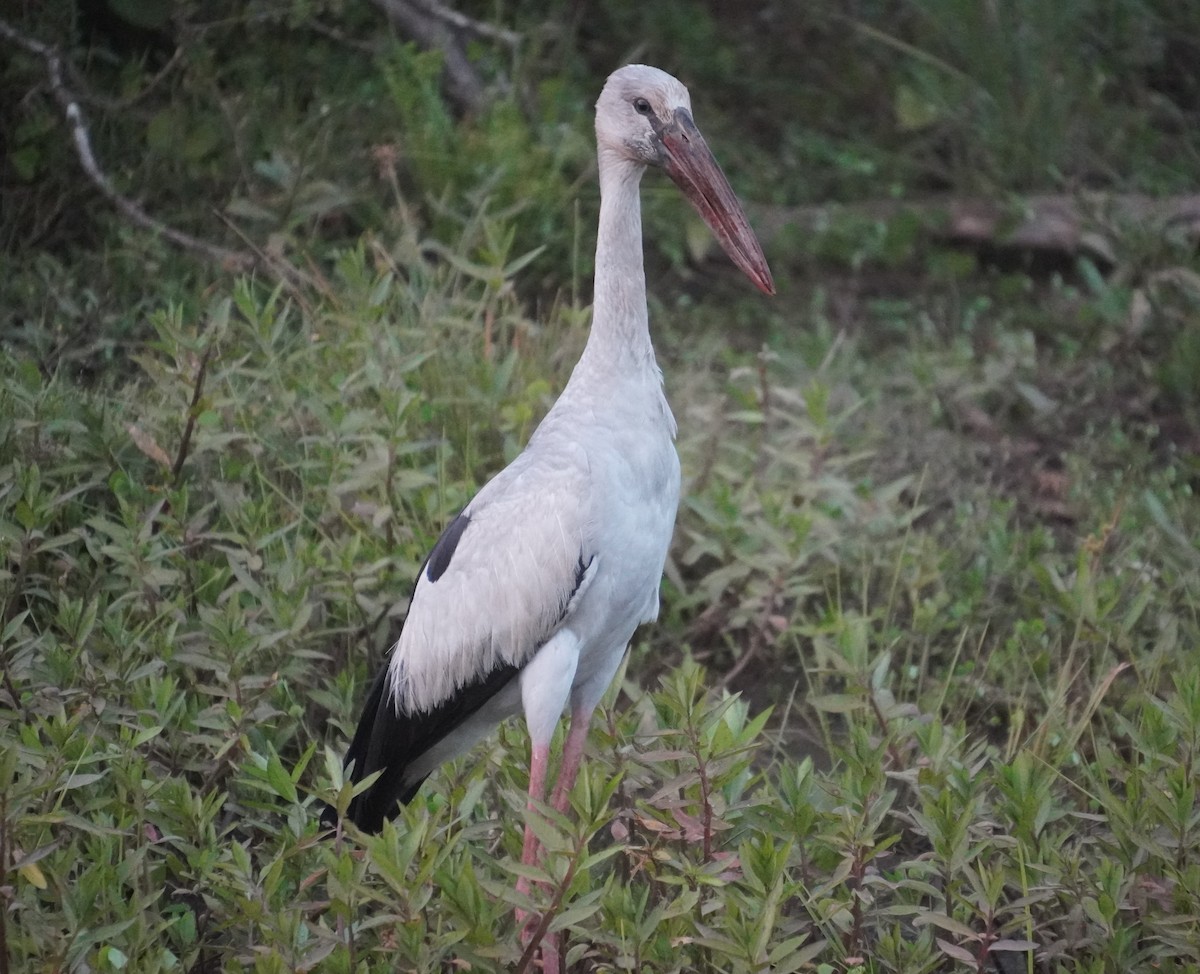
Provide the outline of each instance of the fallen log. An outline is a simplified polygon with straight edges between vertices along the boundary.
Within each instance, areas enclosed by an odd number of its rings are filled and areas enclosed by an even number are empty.
[[[1200,194],[1153,197],[1141,194],[1040,194],[1012,200],[951,196],[902,200],[877,200],[852,203],[793,207],[761,206],[754,208],[755,226],[765,243],[785,232],[798,230],[807,234],[819,233],[844,221],[890,221],[902,217],[915,219],[921,231],[934,241],[967,247],[986,247],[1060,253],[1065,256],[1087,256],[1109,265],[1117,264],[1117,244],[1121,234],[1133,228],[1146,229],[1200,245]]]

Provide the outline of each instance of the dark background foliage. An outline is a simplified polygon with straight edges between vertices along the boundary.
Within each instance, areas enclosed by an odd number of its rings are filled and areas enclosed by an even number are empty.
[[[0,21],[0,856],[0,970],[510,970],[524,965],[513,913],[527,746],[517,723],[435,776],[402,820],[378,839],[317,838],[314,801],[347,799],[338,762],[369,678],[402,620],[411,577],[446,519],[527,440],[585,342],[597,204],[590,108],[607,72],[629,59],[659,64],[690,84],[697,118],[760,229],[781,290],[771,302],[747,289],[664,179],[649,173],[643,187],[653,329],[679,425],[686,486],[658,624],[641,632],[595,731],[570,820],[546,825],[547,872],[534,905],[552,912],[574,971],[1064,971],[1191,970],[1197,955],[1200,572],[1200,279],[1195,188],[1200,174],[1200,7],[1156,0],[1080,3],[866,2],[459,4],[466,21],[433,46],[396,13],[428,4],[116,0],[47,4],[16,0]],[[81,110],[95,163],[80,159],[64,104]]]

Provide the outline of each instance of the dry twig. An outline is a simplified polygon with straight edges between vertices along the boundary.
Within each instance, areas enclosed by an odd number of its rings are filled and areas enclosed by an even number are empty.
[[[134,201],[120,192],[98,163],[92,147],[89,129],[79,99],[65,84],[63,76],[63,59],[55,48],[27,36],[0,19],[0,35],[44,61],[51,93],[63,111],[69,125],[77,157],[87,177],[115,207],[134,224],[157,234],[179,247],[198,253],[230,270],[246,270],[255,265],[255,258],[250,254],[221,247],[169,226],[151,216]]]
[[[372,0],[401,31],[423,47],[440,50],[443,55],[443,67],[447,94],[462,111],[473,112],[482,108],[486,100],[483,82],[467,56],[459,37],[460,33],[468,32],[512,45],[519,43],[519,35],[469,18],[434,0]]]
[[[458,29],[487,39],[501,42],[511,47],[517,47],[522,39],[520,34],[469,17],[444,5],[436,0],[413,0],[414,4],[432,16],[445,22]]]
[[[171,469],[172,484],[179,485],[184,465],[189,455],[191,442],[201,402],[208,365],[213,351],[213,345],[211,340],[206,346],[199,363],[193,386],[193,394],[188,410],[184,429],[175,461]]]

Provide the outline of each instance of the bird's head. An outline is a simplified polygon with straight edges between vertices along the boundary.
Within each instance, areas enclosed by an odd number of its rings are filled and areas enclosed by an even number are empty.
[[[626,65],[610,75],[596,105],[596,132],[601,159],[614,158],[636,165],[661,167],[678,185],[714,233],[731,260],[765,293],[775,294],[772,276],[759,244],[730,185],[693,121],[689,93],[684,85],[666,72],[646,65]]]

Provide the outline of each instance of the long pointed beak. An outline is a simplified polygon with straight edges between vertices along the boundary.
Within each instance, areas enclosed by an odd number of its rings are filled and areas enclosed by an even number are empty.
[[[731,186],[688,112],[683,108],[676,110],[673,120],[662,127],[659,133],[664,150],[663,168],[684,193],[714,233],[730,259],[766,294],[775,294],[775,288],[772,276],[761,247]]]

